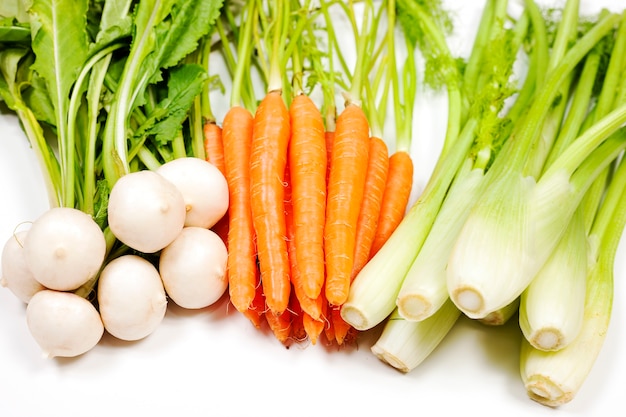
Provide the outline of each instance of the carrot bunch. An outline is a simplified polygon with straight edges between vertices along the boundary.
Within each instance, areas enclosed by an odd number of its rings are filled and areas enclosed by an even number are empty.
[[[320,38],[314,32],[308,1],[303,6],[308,13],[292,13],[293,3],[287,0],[277,0],[260,13],[258,2],[247,3],[244,22],[238,33],[238,65],[232,65],[233,87],[231,107],[225,115],[221,130],[207,122],[206,148],[207,158],[222,164],[230,189],[230,207],[225,220],[229,252],[228,269],[230,303],[259,329],[266,327],[284,345],[306,341],[316,345],[323,338],[327,344],[343,345],[356,339],[356,331],[341,319],[340,308],[347,299],[352,281],[373,255],[376,246],[385,240],[384,235],[395,228],[397,220],[385,214],[385,207],[404,213],[408,201],[390,188],[392,157],[382,135],[374,134],[368,118],[368,109],[357,99],[362,89],[362,73],[369,71],[364,64],[367,42],[361,42],[356,67],[363,69],[350,76],[352,85],[341,111],[335,118],[335,75],[323,67],[318,53],[315,57],[301,54]],[[264,96],[258,101],[245,101],[253,94],[241,92],[250,55],[256,57],[266,88]],[[315,73],[323,92],[321,104],[305,91],[303,76],[306,72],[305,63],[310,63],[309,72]],[[260,36],[251,32],[253,27],[272,32],[271,36]],[[262,40],[266,43],[251,54],[251,42]],[[284,68],[292,67],[292,77],[288,80]],[[328,18],[327,5],[323,4],[320,12]],[[226,53],[226,61],[233,62],[235,54]],[[329,42],[335,43],[333,31],[328,30]],[[262,61],[262,50],[267,53],[267,62]],[[411,182],[412,171],[408,171],[406,180]]]

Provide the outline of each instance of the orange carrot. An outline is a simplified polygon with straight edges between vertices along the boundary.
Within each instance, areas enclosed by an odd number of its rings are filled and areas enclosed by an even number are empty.
[[[316,345],[318,340],[326,325],[325,321],[322,319],[313,319],[310,315],[303,311],[302,318],[303,326],[306,334],[313,345]]]
[[[331,345],[335,343],[335,331],[334,327],[332,323],[331,306],[330,307],[325,299],[324,301],[322,311],[322,320],[324,321],[325,325],[323,332],[326,339],[328,345]]]
[[[284,211],[284,178],[290,134],[289,113],[281,95],[280,91],[269,91],[259,105],[255,113],[250,164],[250,203],[257,240],[257,253],[263,287],[267,305],[274,315],[281,315],[287,308],[291,289],[289,260],[285,238],[286,230]]]
[[[326,206],[326,180],[327,158],[323,117],[315,104],[306,94],[299,94],[294,97],[289,109],[291,128],[291,137],[289,147],[289,163],[292,192],[295,254],[302,279],[303,290],[307,297],[314,299],[318,297],[324,284],[324,222]]]
[[[223,175],[225,175],[224,152],[222,134],[222,128],[212,120],[209,120],[204,123],[203,128],[204,141],[205,159],[218,168]],[[220,236],[226,245],[228,245],[228,241],[227,237],[228,231],[228,216],[226,213],[211,229]]]
[[[287,308],[280,314],[274,314],[271,310],[267,310],[264,315],[270,329],[273,333],[277,340],[284,344],[287,344],[291,333],[291,328],[292,314]]]
[[[307,335],[304,323],[304,313],[296,296],[292,293],[290,296],[289,310],[291,314],[291,322],[290,339],[297,343],[304,341],[307,337]]]
[[[284,204],[286,231],[286,236],[288,255],[290,266],[290,275],[293,291],[299,302],[301,309],[316,319],[319,319],[322,311],[322,296],[321,292],[316,298],[311,298],[306,295],[303,288],[303,278],[299,268],[296,256],[295,234],[294,229],[292,195],[292,187],[290,170],[288,165],[285,171],[285,206]],[[323,258],[322,260],[322,268],[323,266]]]
[[[352,280],[370,259],[370,251],[377,227],[384,193],[387,180],[389,163],[389,155],[386,143],[379,137],[374,136],[370,138],[369,157],[363,202],[357,224],[356,245],[353,268],[351,278]]]
[[[262,287],[260,284],[260,278],[257,267],[255,271],[255,279],[256,285],[255,290],[254,297],[250,305],[247,310],[243,311],[242,314],[249,319],[256,328],[260,328],[263,320],[266,308],[265,303],[265,298],[263,294]]]
[[[389,170],[387,183],[382,203],[381,211],[376,232],[370,253],[370,258],[375,255],[396,228],[404,216],[411,192],[413,181],[413,162],[411,157],[407,151],[397,151],[389,158]]]
[[[340,308],[333,308],[331,311],[331,320],[333,324],[335,340],[336,344],[340,346],[352,339],[351,333],[356,331],[351,325],[344,321],[340,314]]]
[[[205,159],[219,169],[222,174],[225,174],[224,154],[224,148],[222,136],[222,128],[214,122],[208,122],[204,123],[203,127],[204,141]]]
[[[349,103],[339,115],[337,119],[334,142],[331,154],[331,162],[328,186],[326,218],[325,227],[325,259],[327,268],[325,290],[326,299],[331,305],[340,306],[346,301],[349,291],[351,273],[353,268],[356,233],[356,227],[362,202],[368,158],[369,138],[369,125],[364,113],[360,106]]]
[[[255,236],[250,205],[250,178],[249,165],[251,148],[253,117],[249,111],[239,106],[234,106],[226,113],[223,124],[224,160],[226,178],[229,189],[229,206],[228,213],[229,223],[228,244],[229,254],[227,264],[227,271],[229,279],[229,290],[230,300],[237,310],[241,312],[246,312],[252,303],[255,296],[257,269],[256,259]]]

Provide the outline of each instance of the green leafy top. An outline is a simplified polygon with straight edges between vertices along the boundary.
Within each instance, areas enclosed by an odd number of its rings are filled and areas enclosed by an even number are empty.
[[[144,103],[147,86],[163,80],[162,71],[179,64],[183,58],[195,50],[201,38],[208,33],[218,16],[222,5],[222,1],[194,0],[142,0],[136,6],[133,13],[132,42],[117,89],[113,98],[109,117],[107,121],[103,143],[105,154],[116,155],[106,161],[104,165],[105,175],[112,186],[119,177],[130,171],[127,146],[130,116],[136,108]]]

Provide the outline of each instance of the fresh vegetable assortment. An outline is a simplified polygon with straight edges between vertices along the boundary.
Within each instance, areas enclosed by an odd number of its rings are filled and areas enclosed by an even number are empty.
[[[37,219],[25,219],[6,240],[2,255],[2,283],[26,304],[26,322],[33,337],[48,357],[75,357],[95,348],[105,332],[124,341],[142,340],[157,330],[171,301],[185,309],[204,309],[224,298],[258,330],[267,329],[282,344],[354,346],[362,333],[379,326],[382,332],[370,349],[377,358],[402,372],[411,372],[433,352],[462,315],[491,327],[517,319],[523,336],[519,372],[530,399],[554,407],[573,400],[602,348],[611,314],[615,254],[626,222],[625,169],[622,156],[626,143],[626,80],[626,14],[606,10],[594,17],[581,14],[579,1],[567,0],[560,9],[545,10],[531,0],[516,8],[505,0],[487,0],[469,56],[456,56],[447,44],[455,22],[439,1],[367,0],[358,2],[290,0],[236,2],[217,0],[113,0],[101,1],[37,0],[0,11],[0,96],[7,109],[16,115],[43,173],[50,208]],[[425,189],[416,190],[411,142],[428,138],[412,137],[415,97],[427,89],[446,91],[447,122],[443,147]],[[210,72],[211,62],[219,57],[225,63],[228,80]],[[213,99],[226,96],[230,106],[219,121]],[[341,24],[354,34],[352,40],[338,39],[335,29]]]

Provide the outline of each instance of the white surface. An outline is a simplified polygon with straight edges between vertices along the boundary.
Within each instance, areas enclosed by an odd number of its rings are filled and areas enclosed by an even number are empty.
[[[92,416],[168,414],[183,416],[206,415],[218,416],[359,415],[442,415],[452,413],[488,416],[618,416],[626,386],[626,309],[621,301],[626,299],[626,247],[622,243],[615,268],[615,303],[609,332],[603,349],[590,375],[574,400],[555,411],[527,399],[518,371],[520,334],[515,321],[501,328],[489,328],[462,318],[436,351],[414,371],[405,375],[377,360],[369,351],[379,329],[362,334],[357,349],[326,348],[322,345],[285,348],[270,334],[258,331],[239,314],[229,311],[224,300],[208,309],[189,311],[170,305],[162,326],[148,338],[134,343],[120,342],[107,335],[91,352],[74,359],[43,359],[26,326],[24,305],[6,289],[0,287],[0,416]],[[46,208],[46,194],[33,154],[13,116],[0,115],[0,192],[2,196],[0,240],[7,239],[19,222],[32,220]],[[439,149],[428,140],[430,116],[420,116],[415,155],[423,162],[417,180],[422,184],[427,180],[431,162]],[[477,8],[456,0],[457,17],[477,20]],[[472,43],[470,37],[459,36],[452,47],[463,48]]]

